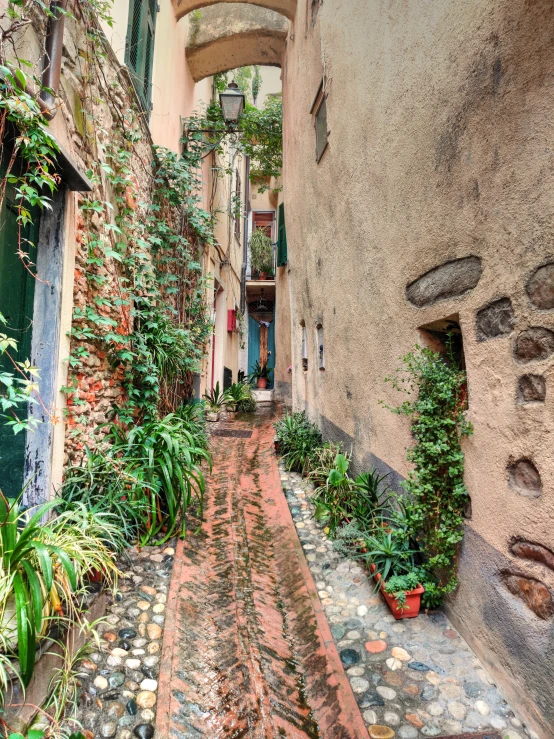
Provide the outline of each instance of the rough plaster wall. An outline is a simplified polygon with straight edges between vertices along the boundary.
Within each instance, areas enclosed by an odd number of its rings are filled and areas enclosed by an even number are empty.
[[[463,332],[470,393],[470,417],[476,433],[464,443],[467,482],[474,510],[463,558],[465,582],[451,608],[464,617],[465,632],[478,631],[483,653],[493,655],[500,679],[544,708],[543,736],[554,736],[552,676],[548,653],[537,648],[535,664],[518,660],[513,641],[544,628],[535,614],[500,584],[495,568],[485,567],[486,547],[506,558],[510,536],[517,535],[553,548],[554,478],[554,361],[521,364],[514,360],[514,338],[530,325],[554,329],[554,311],[533,308],[524,289],[535,268],[553,258],[553,121],[554,9],[548,0],[410,2],[340,0],[320,5],[314,29],[302,2],[287,47],[284,75],[285,125],[285,191],[292,302],[293,402],[325,426],[352,438],[355,463],[360,466],[376,458],[401,474],[406,474],[405,449],[410,442],[408,422],[393,415],[378,402],[396,403],[399,399],[383,380],[398,366],[398,358],[423,339],[417,327],[458,313]],[[482,258],[483,273],[475,289],[419,309],[406,301],[406,286],[433,267],[471,254]],[[512,303],[516,321],[512,332],[486,341],[477,341],[476,312],[492,301],[507,297]],[[521,457],[532,458],[542,477],[542,495],[531,500],[508,487],[507,464]],[[325,70],[329,145],[319,164],[315,162],[315,137],[310,109]],[[516,379],[525,372],[536,372],[546,377],[546,403],[516,406]],[[320,319],[325,329],[326,371],[318,373],[314,328]],[[489,609],[473,592],[484,594],[494,583],[506,607]],[[307,375],[301,371],[301,320],[308,328],[309,364]],[[541,579],[549,583],[550,571],[541,566]],[[517,561],[518,568],[531,575],[528,563]],[[468,551],[477,536],[485,545]]]

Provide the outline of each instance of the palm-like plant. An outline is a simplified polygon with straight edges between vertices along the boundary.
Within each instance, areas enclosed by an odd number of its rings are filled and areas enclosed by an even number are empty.
[[[203,397],[205,398],[211,410],[216,411],[220,410],[224,405],[230,401],[230,397],[227,391],[221,389],[219,380],[213,388],[205,393]]]

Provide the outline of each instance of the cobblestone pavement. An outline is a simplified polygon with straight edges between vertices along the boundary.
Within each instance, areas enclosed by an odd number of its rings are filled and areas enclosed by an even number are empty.
[[[168,596],[156,723],[157,737],[175,739],[243,739],[367,739],[367,731],[340,662],[283,493],[272,447],[273,432],[271,412],[257,413],[250,422],[233,421],[232,428],[253,428],[250,439],[217,437],[213,439],[215,467],[208,486],[203,531],[190,535],[177,546],[174,572]]]
[[[438,611],[412,619],[395,620],[359,563],[336,553],[320,526],[314,522],[309,484],[295,473],[288,473],[280,466],[281,482],[335,642],[371,737],[382,739],[395,736],[404,739],[461,734],[465,732],[496,729],[503,739],[540,738],[532,731],[527,729],[504,699],[492,680],[460,635],[455,631],[444,614]]]
[[[109,602],[105,621],[98,625],[99,642],[90,642],[90,652],[79,666],[80,689],[78,716],[86,739],[153,739],[161,649],[168,587],[173,563],[174,548],[169,546],[145,547],[140,552],[135,548],[129,549],[119,564],[123,574],[115,593],[107,592]]]

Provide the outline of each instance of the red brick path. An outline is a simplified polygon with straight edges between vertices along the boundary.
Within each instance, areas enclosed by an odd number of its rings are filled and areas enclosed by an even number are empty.
[[[168,601],[157,713],[157,736],[164,739],[224,739],[367,739],[368,735],[335,648],[285,500],[272,447],[273,429],[269,415],[256,419],[252,439],[213,438],[214,471],[207,488],[204,529],[178,545]],[[247,426],[234,422],[234,428]]]

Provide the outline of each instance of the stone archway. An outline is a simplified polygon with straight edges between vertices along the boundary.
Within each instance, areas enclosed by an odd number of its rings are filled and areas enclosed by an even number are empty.
[[[289,19],[294,20],[297,4],[297,0],[243,0],[244,4],[258,6],[276,12],[283,15]],[[194,10],[204,8],[221,3],[236,3],[236,0],[172,0],[173,7],[177,21]]]
[[[242,3],[219,3],[203,10],[201,20],[198,26],[191,29],[187,42],[186,55],[192,77],[197,82],[206,77],[235,68],[251,65],[281,66],[290,22],[280,13],[250,4]]]

